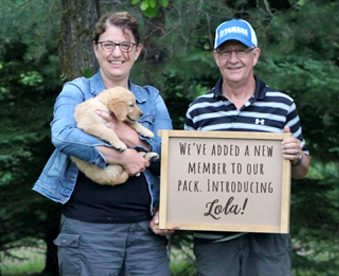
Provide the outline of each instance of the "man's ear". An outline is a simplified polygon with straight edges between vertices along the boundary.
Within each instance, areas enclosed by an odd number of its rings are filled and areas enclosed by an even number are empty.
[[[219,65],[219,61],[218,57],[219,57],[216,50],[214,50],[213,53],[214,58],[216,63],[219,68],[220,66]]]
[[[253,54],[254,58],[253,59],[253,65],[254,67],[257,63],[259,59],[260,55],[260,48],[256,47],[253,51],[254,51]]]
[[[113,99],[109,101],[108,105],[108,109],[115,115],[118,120],[123,122],[127,120],[127,116],[128,112],[127,105],[119,99]]]

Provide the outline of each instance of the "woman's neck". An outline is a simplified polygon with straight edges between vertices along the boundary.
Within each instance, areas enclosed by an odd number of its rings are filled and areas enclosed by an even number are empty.
[[[122,79],[117,78],[113,80],[109,78],[108,78],[102,74],[102,78],[106,89],[117,87],[119,86],[125,88],[125,89],[129,89],[129,83],[128,78],[120,78]]]

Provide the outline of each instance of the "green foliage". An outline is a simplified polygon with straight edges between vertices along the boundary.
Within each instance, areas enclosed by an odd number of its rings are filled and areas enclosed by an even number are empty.
[[[295,275],[337,275],[339,261],[338,263],[339,252],[338,248],[332,246],[339,241],[339,205],[337,201],[339,191],[336,185],[338,177],[337,171],[333,172],[333,168],[337,169],[339,164],[331,164],[322,169],[322,179],[311,179],[296,182],[292,190],[291,231],[294,238],[294,248],[295,252],[294,265]],[[321,163],[315,163],[320,167]]]
[[[158,7],[161,6],[165,8],[168,6],[168,0],[132,0],[132,4],[135,5],[139,3],[140,3],[140,10],[149,18],[153,18],[157,16],[158,11]]]
[[[31,189],[52,150],[50,139],[49,123],[52,117],[52,109],[56,94],[60,89],[59,68],[57,52],[57,26],[58,19],[57,6],[49,5],[47,1],[33,1],[25,4],[21,1],[12,1],[0,6],[0,12],[2,19],[1,37],[4,38],[0,46],[0,74],[1,78],[0,89],[0,183],[0,253],[7,255],[11,249],[20,246],[36,246],[36,240],[29,237],[44,238],[44,231],[46,220],[42,215],[41,199]]]
[[[330,3],[326,5],[322,5],[314,1],[302,7],[272,19],[270,28],[260,27],[259,32],[259,41],[262,46],[262,55],[256,70],[257,74],[266,76],[266,84],[286,92],[295,99],[301,118],[305,137],[309,141],[308,145],[312,153],[319,160],[325,161],[338,160],[338,154],[339,134],[337,130],[339,126],[339,117],[336,106],[332,104],[339,101],[339,82],[338,77],[339,55],[339,32],[338,28],[339,20],[334,11],[339,7],[337,3]]]
[[[256,30],[261,50],[261,56],[254,72],[270,86],[285,92],[294,98],[299,112],[307,144],[312,156],[312,165],[308,179],[292,182],[291,230],[294,242],[294,272],[295,276],[318,275],[324,276],[336,275],[339,268],[339,253],[336,245],[339,241],[338,171],[339,139],[338,135],[339,123],[337,105],[339,98],[339,32],[338,1],[308,0],[263,1],[249,0],[232,1],[188,0],[133,0],[131,4],[101,1],[101,12],[110,11],[113,3],[116,10],[128,10],[137,17],[145,33],[143,57],[137,62],[132,74],[133,82],[142,85],[153,85],[158,88],[164,97],[176,129],[182,129],[187,106],[198,96],[210,90],[220,75],[212,54],[215,28],[223,21],[236,17],[248,20]],[[49,123],[52,117],[53,103],[62,83],[60,78],[57,41],[61,11],[59,1],[46,0],[24,1],[2,1],[0,8],[1,27],[0,62],[0,203],[0,251],[6,252],[19,245],[35,245],[27,236],[50,241],[52,230],[57,231],[58,212],[52,203],[33,193],[31,189],[53,148],[50,142]],[[173,262],[181,264],[171,268],[174,275],[194,275],[191,232],[179,231],[172,238]],[[93,72],[87,71],[83,75],[90,76]]]

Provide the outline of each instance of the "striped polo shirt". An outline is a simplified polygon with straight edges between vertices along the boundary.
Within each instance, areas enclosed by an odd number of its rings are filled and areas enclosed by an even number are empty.
[[[189,107],[187,111],[184,129],[187,130],[210,131],[237,131],[260,132],[283,133],[284,126],[289,126],[293,137],[297,138],[301,141],[304,153],[309,154],[302,135],[302,131],[298,114],[294,100],[286,94],[269,87],[257,77],[255,75],[256,86],[254,95],[238,110],[233,103],[226,98],[222,93],[222,78],[219,79],[213,89],[207,93],[197,98]],[[223,241],[235,238],[246,233],[216,232],[195,232],[195,238]]]

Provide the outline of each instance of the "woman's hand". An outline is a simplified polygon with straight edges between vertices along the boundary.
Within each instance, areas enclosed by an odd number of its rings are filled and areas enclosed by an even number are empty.
[[[127,149],[120,155],[122,155],[121,164],[129,175],[132,176],[139,175],[146,170],[146,168],[150,166],[150,162],[143,157],[140,153],[133,149]]]
[[[127,148],[126,150],[122,152],[118,152],[117,150],[104,146],[97,146],[96,148],[100,151],[105,158],[108,165],[109,164],[118,164],[122,166],[130,176],[134,176],[138,175],[146,170],[146,168],[150,166],[150,162],[147,160],[139,153],[136,150]]]
[[[159,212],[157,211],[154,215],[152,219],[149,224],[149,229],[150,227],[151,231],[157,235],[165,236],[170,235],[175,232],[176,229],[172,229],[170,230],[163,229],[163,230],[158,228],[159,224]]]

